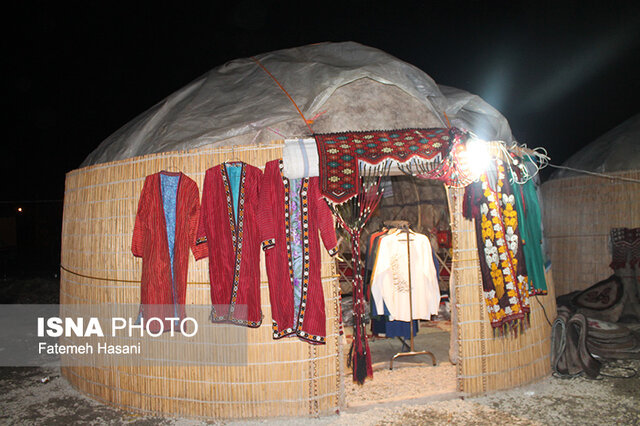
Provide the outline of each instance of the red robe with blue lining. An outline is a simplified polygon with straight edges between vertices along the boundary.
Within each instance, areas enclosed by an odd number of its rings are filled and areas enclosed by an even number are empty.
[[[175,173],[163,171],[147,176],[140,195],[132,239],[132,252],[134,256],[142,258],[141,293],[142,314],[145,319],[155,317],[163,319],[175,316],[174,304],[181,319],[185,317],[185,305],[189,255],[190,247],[197,260],[207,256],[207,246],[196,246],[196,232],[200,208],[198,187],[194,181],[182,173]],[[180,177],[176,197],[176,220],[173,267],[174,271],[173,283],[161,186],[161,174]],[[158,322],[151,322],[150,331],[157,332],[159,328]],[[164,320],[164,331],[170,330],[170,322]]]
[[[243,166],[240,181],[237,213],[234,203],[231,183],[224,163],[211,168],[206,171],[203,188],[202,205],[197,235],[198,245],[208,246],[212,306],[211,321],[216,322],[225,322],[252,327],[259,327],[262,321],[262,315],[260,303],[260,243],[256,216],[262,171],[254,166],[240,162],[228,163]]]

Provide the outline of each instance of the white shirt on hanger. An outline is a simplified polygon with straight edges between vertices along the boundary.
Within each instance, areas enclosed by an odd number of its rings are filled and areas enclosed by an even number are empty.
[[[431,315],[437,315],[440,301],[440,292],[438,282],[438,277],[433,260],[430,242],[425,235],[412,232],[395,231],[386,235],[379,240],[379,245],[376,262],[372,277],[371,292],[378,313],[383,313],[385,304],[390,314],[389,320],[408,321],[412,320],[409,305],[409,290],[407,244],[407,237],[410,237],[411,279],[411,290],[413,314],[413,319],[431,320]]]

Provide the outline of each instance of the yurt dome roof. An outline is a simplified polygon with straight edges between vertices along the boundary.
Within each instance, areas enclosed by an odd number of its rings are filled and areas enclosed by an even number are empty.
[[[448,124],[470,130],[483,139],[497,139],[512,143],[513,139],[508,122],[500,113],[479,97],[462,90],[438,85],[423,71],[382,51],[353,42],[315,44],[260,54],[255,57],[282,85],[291,96],[307,119],[316,119],[311,126],[315,134],[354,130],[398,129],[412,127],[443,127]],[[231,61],[210,71],[172,94],[132,120],[103,141],[83,162],[85,166],[155,153],[191,149],[203,146],[237,146],[254,144],[277,139],[309,136],[311,132],[289,99],[268,74],[251,57]]]
[[[601,136],[570,157],[563,165],[567,167],[599,173],[608,173],[640,169],[640,114],[637,114]],[[551,174],[550,179],[559,179],[567,177],[576,176],[576,172],[560,169]]]

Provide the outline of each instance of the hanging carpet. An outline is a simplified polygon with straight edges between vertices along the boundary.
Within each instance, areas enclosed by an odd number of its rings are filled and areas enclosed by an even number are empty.
[[[612,255],[612,260],[610,267],[615,270],[615,269],[624,268],[627,263],[632,267],[637,265],[640,266],[640,228],[613,228],[611,231]]]
[[[323,195],[332,202],[338,204],[358,195],[359,161],[372,165],[377,165],[386,160],[394,160],[401,163],[417,158],[433,164],[433,168],[437,168],[449,154],[451,143],[457,133],[462,133],[457,129],[436,128],[426,129],[413,128],[409,129],[385,131],[364,131],[323,134],[315,135],[319,155],[321,188]]]

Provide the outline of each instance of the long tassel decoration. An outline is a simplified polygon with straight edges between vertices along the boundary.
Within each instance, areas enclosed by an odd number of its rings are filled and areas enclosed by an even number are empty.
[[[360,165],[360,190],[357,196],[346,202],[347,206],[330,206],[340,225],[346,230],[350,237],[353,266],[353,302],[354,324],[353,340],[349,353],[348,365],[352,368],[354,382],[362,385],[368,376],[370,379],[373,375],[371,357],[365,325],[365,304],[364,299],[362,266],[360,260],[360,248],[359,243],[362,230],[382,199],[383,190],[381,186],[382,176],[388,173],[389,166],[384,164],[374,167],[370,170],[364,165]]]

